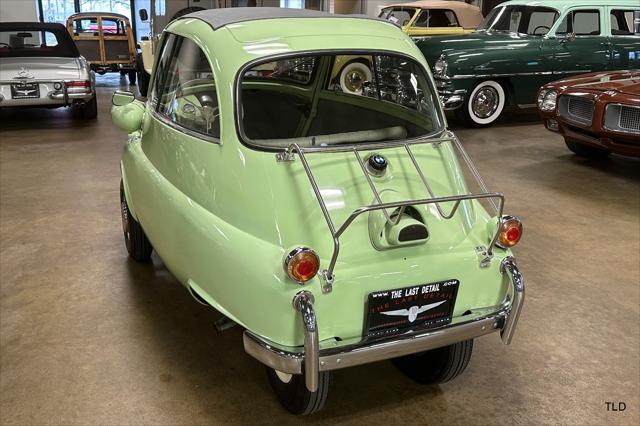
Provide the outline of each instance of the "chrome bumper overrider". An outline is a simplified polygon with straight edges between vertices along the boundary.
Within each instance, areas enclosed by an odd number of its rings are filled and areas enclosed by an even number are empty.
[[[503,304],[495,307],[472,310],[471,314],[455,318],[448,325],[434,329],[413,331],[374,341],[364,340],[338,347],[321,347],[318,340],[318,326],[313,308],[314,299],[310,292],[304,291],[298,293],[294,299],[294,307],[300,314],[304,331],[304,349],[297,347],[286,347],[269,342],[245,330],[243,338],[245,351],[265,365],[285,373],[294,374],[305,374],[306,388],[313,393],[318,389],[318,372],[339,369],[392,358],[442,347],[497,331],[501,331],[501,338],[504,344],[509,344],[512,340],[524,300],[524,281],[513,257],[509,256],[502,261],[500,271],[509,276],[511,284],[510,294]]]

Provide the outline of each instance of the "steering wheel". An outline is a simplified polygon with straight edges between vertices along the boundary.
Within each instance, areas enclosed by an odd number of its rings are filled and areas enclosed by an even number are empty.
[[[543,25],[539,25],[541,26],[536,27],[533,32],[533,35],[536,35],[537,30],[540,28],[546,29],[547,30],[546,32],[541,34],[542,35],[543,35],[549,32],[551,28],[547,26]]]

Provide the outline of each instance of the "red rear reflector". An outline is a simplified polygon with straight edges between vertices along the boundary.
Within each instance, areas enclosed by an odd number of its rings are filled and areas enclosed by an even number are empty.
[[[523,228],[522,223],[518,218],[511,216],[503,216],[501,219],[499,234],[497,243],[500,247],[507,248],[515,246],[520,240],[522,235]]]
[[[73,81],[65,82],[65,86],[68,87],[77,87],[90,88],[91,86],[91,82],[87,80],[88,81]]]
[[[319,267],[319,259],[316,253],[311,249],[304,247],[299,247],[290,252],[286,257],[284,262],[285,270],[291,279],[296,282],[301,284],[310,280],[317,274]]]

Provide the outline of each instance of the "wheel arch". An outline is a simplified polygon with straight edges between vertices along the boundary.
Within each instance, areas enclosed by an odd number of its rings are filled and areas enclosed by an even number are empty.
[[[129,212],[135,220],[139,222],[139,220],[135,210],[134,204],[131,197],[125,170],[121,162],[120,168],[121,172],[121,180],[123,188],[125,199],[126,200]]]

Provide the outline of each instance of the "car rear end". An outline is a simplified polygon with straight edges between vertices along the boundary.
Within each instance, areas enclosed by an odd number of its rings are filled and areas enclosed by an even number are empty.
[[[94,79],[84,59],[80,56],[65,31],[63,26],[58,24],[20,23],[5,23],[0,25],[0,107],[22,107],[27,106],[54,107],[85,103],[95,97]]]

